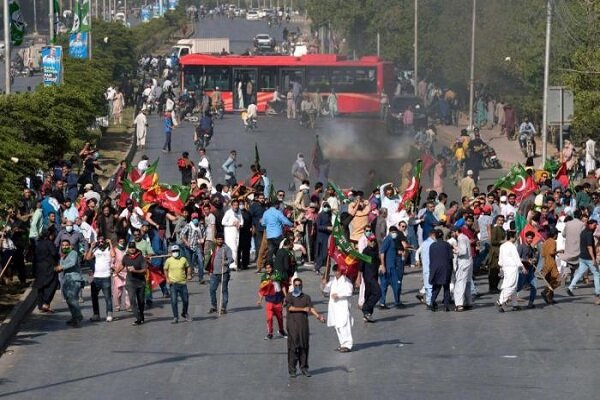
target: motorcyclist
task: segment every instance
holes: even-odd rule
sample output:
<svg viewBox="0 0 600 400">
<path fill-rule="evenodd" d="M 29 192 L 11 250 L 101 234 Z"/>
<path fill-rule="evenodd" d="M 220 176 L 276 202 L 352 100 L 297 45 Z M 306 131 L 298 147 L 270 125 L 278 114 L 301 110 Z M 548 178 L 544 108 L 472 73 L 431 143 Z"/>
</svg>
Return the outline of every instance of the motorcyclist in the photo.
<svg viewBox="0 0 600 400">
<path fill-rule="evenodd" d="M 217 86 L 216 85 L 215 89 L 211 95 L 211 99 L 213 107 L 216 110 L 223 110 L 224 108 L 224 103 L 222 97 L 222 92 L 221 92 L 219 87 Z"/>
<path fill-rule="evenodd" d="M 212 138 L 214 131 L 214 126 L 212 118 L 210 111 L 203 114 L 203 115 L 195 131 L 195 136 L 194 141 L 198 148 L 202 147 L 206 147 Z M 205 141 L 203 135 L 207 134 L 208 137 Z"/>
<path fill-rule="evenodd" d="M 519 142 L 522 149 L 526 148 L 526 142 L 528 137 L 532 142 L 534 155 L 536 150 L 536 144 L 534 138 L 536 131 L 534 126 L 529 120 L 527 115 L 522 122 L 519 127 Z"/>
<path fill-rule="evenodd" d="M 244 124 L 246 127 L 249 125 L 250 121 L 254 121 L 255 124 L 257 120 L 257 108 L 256 104 L 252 103 L 250 104 L 249 104 L 247 109 L 243 114 L 242 112 L 242 117 Z"/>
</svg>

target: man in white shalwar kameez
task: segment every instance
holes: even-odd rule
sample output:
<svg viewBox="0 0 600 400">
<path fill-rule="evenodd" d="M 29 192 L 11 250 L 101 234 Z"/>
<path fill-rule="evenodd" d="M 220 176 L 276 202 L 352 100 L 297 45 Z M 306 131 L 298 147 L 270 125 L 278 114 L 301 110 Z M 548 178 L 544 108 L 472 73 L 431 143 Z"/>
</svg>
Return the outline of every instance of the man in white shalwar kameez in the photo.
<svg viewBox="0 0 600 400">
<path fill-rule="evenodd" d="M 350 302 L 353 292 L 353 286 L 351 281 L 343 274 L 338 266 L 334 267 L 335 276 L 330 279 L 325 288 L 325 292 L 329 292 L 329 299 L 327 321 L 327 326 L 331 327 L 335 327 L 340 345 L 337 350 L 340 352 L 350 352 L 353 345 L 353 340 L 351 330 L 353 324 L 353 320 L 350 314 Z"/>
<path fill-rule="evenodd" d="M 232 200 L 230 209 L 226 211 L 222 220 L 222 224 L 224 228 L 224 240 L 227 246 L 231 249 L 234 262 L 228 267 L 232 270 L 237 271 L 238 257 L 239 233 L 240 229 L 243 224 L 243 218 L 241 213 L 239 210 L 239 200 Z"/>
<path fill-rule="evenodd" d="M 595 149 L 595 141 L 590 138 L 585 142 L 585 167 L 586 175 L 596 170 Z"/>
<path fill-rule="evenodd" d="M 136 131 L 137 145 L 143 152 L 145 146 L 147 134 L 147 130 L 148 124 L 146 114 L 147 112 L 145 108 L 142 108 L 138 115 L 136 117 L 134 121 L 136 127 Z"/>
<path fill-rule="evenodd" d="M 510 300 L 512 301 L 512 309 L 517 311 L 516 294 L 519 274 L 519 270 L 524 268 L 518 253 L 517 246 L 515 245 L 516 237 L 516 231 L 508 231 L 507 236 L 507 241 L 500 246 L 499 252 L 498 265 L 502 268 L 503 278 L 500 295 L 496 304 L 499 312 L 504 312 L 503 305 Z"/>
</svg>

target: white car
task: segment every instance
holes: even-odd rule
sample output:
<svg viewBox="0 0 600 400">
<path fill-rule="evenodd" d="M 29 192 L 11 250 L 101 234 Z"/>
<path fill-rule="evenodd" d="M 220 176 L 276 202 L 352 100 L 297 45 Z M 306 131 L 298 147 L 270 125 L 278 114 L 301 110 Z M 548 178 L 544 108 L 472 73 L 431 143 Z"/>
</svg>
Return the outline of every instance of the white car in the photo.
<svg viewBox="0 0 600 400">
<path fill-rule="evenodd" d="M 255 10 L 248 10 L 246 14 L 246 20 L 259 20 L 260 18 L 258 12 Z"/>
<path fill-rule="evenodd" d="M 273 48 L 275 45 L 275 40 L 268 34 L 259 34 L 255 36 L 254 41 L 254 46 L 257 48 Z"/>
</svg>

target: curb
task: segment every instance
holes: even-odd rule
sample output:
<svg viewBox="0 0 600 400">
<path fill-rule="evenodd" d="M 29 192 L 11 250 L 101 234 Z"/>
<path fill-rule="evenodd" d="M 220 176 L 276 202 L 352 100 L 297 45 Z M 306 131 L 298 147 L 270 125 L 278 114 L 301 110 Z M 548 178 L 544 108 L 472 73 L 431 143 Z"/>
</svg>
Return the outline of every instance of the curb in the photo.
<svg viewBox="0 0 600 400">
<path fill-rule="evenodd" d="M 4 350 L 5 350 L 13 336 L 18 332 L 19 325 L 29 314 L 35 305 L 37 297 L 37 291 L 29 287 L 25 291 L 20 298 L 18 303 L 13 308 L 9 315 L 4 320 L 0 325 L 0 356 Z"/>
</svg>

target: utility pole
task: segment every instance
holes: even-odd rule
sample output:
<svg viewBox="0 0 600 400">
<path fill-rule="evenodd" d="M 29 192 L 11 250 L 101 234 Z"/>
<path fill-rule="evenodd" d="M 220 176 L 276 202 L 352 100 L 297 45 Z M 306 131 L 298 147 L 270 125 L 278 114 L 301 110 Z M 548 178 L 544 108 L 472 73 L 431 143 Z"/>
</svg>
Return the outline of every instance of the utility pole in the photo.
<svg viewBox="0 0 600 400">
<path fill-rule="evenodd" d="M 542 158 L 541 162 L 544 166 L 547 156 L 547 123 L 548 101 L 549 70 L 550 64 L 550 47 L 551 33 L 552 11 L 552 0 L 547 0 L 547 18 L 546 31 L 545 54 L 544 80 L 543 107 L 542 136 Z"/>
<path fill-rule="evenodd" d="M 474 78 L 475 56 L 475 38 L 476 16 L 476 0 L 473 0 L 472 11 L 472 21 L 471 54 L 470 79 L 469 107 L 469 123 L 468 130 L 471 131 L 474 129 L 473 120 L 473 114 L 474 92 Z"/>
<path fill-rule="evenodd" d="M 37 37 L 38 32 L 37 25 L 37 11 L 36 0 L 33 0 L 33 8 L 34 26 L 34 33 Z"/>
<path fill-rule="evenodd" d="M 4 11 L 3 15 L 4 31 L 5 55 L 4 54 L 5 62 L 5 94 L 10 94 L 11 92 L 10 71 L 11 61 L 10 53 L 11 55 L 11 41 L 10 32 L 9 9 L 9 5 L 8 0 L 3 0 Z"/>
<path fill-rule="evenodd" d="M 414 78 L 414 95 L 417 96 L 418 94 L 418 0 L 414 0 L 414 70 L 413 74 Z"/>
<path fill-rule="evenodd" d="M 50 44 L 52 44 L 54 37 L 54 5 L 53 0 L 49 0 L 49 40 Z"/>
<path fill-rule="evenodd" d="M 381 33 L 377 32 L 376 42 L 377 46 L 376 45 L 377 49 L 377 57 L 380 57 L 380 34 Z"/>
</svg>

